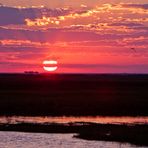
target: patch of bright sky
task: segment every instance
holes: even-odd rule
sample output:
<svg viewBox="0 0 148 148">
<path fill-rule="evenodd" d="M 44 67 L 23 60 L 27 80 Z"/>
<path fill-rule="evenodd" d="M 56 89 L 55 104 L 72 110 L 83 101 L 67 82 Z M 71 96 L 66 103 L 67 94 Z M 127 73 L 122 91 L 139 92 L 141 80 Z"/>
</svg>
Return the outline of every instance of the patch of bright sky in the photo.
<svg viewBox="0 0 148 148">
<path fill-rule="evenodd" d="M 53 0 L 55 1 L 51 0 L 52 1 L 46 0 L 6 0 L 8 1 L 4 0 L 0 0 L 0 4 L 1 3 L 5 5 L 12 6 L 28 6 L 26 7 L 32 6 L 36 6 L 43 5 L 47 7 L 55 7 L 72 6 L 80 6 L 82 4 L 89 6 L 92 6 L 104 3 L 140 3 L 140 4 L 144 3 L 148 3 L 148 1 L 146 0 L 129 0 L 131 1 L 127 0 Z"/>
</svg>

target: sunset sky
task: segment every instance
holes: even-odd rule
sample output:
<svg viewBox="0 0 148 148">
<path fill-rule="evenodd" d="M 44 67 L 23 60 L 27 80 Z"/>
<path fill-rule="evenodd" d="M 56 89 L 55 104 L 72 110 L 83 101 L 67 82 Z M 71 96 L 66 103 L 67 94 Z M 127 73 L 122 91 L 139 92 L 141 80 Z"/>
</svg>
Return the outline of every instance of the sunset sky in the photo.
<svg viewBox="0 0 148 148">
<path fill-rule="evenodd" d="M 14 0 L 0 0 L 1 5 L 0 6 L 0 72 L 18 72 L 31 71 L 46 72 L 43 68 L 43 61 L 48 60 L 54 60 L 58 62 L 56 73 L 148 73 L 148 4 L 147 0 L 67 0 L 56 0 L 52 1 L 46 0 L 26 0 L 22 1 Z"/>
</svg>

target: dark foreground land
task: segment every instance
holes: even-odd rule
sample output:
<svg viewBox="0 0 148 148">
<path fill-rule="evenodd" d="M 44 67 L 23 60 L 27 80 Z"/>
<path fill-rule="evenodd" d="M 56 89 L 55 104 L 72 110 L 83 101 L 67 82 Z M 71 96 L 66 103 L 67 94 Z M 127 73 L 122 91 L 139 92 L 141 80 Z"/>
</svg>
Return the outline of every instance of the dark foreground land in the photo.
<svg viewBox="0 0 148 148">
<path fill-rule="evenodd" d="M 28 132 L 47 133 L 75 133 L 74 137 L 89 140 L 94 140 L 109 141 L 126 142 L 140 146 L 148 146 L 148 139 L 147 141 L 148 133 L 148 125 L 129 125 L 125 124 L 121 125 L 111 124 L 102 124 L 90 123 L 78 122 L 80 123 L 75 123 L 57 124 L 53 123 L 49 124 L 36 124 L 28 123 L 8 124 L 0 124 L 0 131 L 15 131 Z"/>
<path fill-rule="evenodd" d="M 69 116 L 107 115 L 118 116 L 148 116 L 148 75 L 129 75 L 125 74 L 119 75 L 83 75 L 51 74 L 38 74 L 34 75 L 28 74 L 0 74 L 0 115 L 12 115 L 35 116 L 43 115 L 46 116 L 60 116 L 64 115 Z"/>
</svg>

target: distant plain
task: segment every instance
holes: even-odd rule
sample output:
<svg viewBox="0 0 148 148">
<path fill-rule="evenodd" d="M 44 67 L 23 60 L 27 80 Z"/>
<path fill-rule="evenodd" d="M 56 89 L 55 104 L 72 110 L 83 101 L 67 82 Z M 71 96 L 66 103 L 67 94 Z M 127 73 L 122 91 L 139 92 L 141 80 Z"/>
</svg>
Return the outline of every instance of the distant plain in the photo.
<svg viewBox="0 0 148 148">
<path fill-rule="evenodd" d="M 99 115 L 104 116 L 148 116 L 148 75 L 122 74 L 91 74 L 93 75 L 85 74 L 38 74 L 34 75 L 28 74 L 0 74 L 0 115 L 9 116 L 13 115 L 20 116 L 81 116 L 95 116 Z"/>
</svg>

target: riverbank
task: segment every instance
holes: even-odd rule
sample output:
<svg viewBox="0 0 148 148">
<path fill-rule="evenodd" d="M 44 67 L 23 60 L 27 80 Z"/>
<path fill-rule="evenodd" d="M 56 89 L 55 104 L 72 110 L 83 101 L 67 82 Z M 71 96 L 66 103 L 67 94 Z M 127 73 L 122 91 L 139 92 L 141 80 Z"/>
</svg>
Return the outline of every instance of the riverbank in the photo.
<svg viewBox="0 0 148 148">
<path fill-rule="evenodd" d="M 87 140 L 94 140 L 109 141 L 124 142 L 134 144 L 138 146 L 148 146 L 148 140 L 147 142 L 148 132 L 148 125 L 143 125 L 137 124 L 139 125 L 133 124 L 100 124 L 85 122 L 77 122 L 75 123 L 51 123 L 45 124 L 47 123 L 41 124 L 24 123 L 12 124 L 0 124 L 0 131 L 13 131 L 22 132 L 41 133 L 75 133 L 74 137 L 77 138 L 79 138 Z"/>
</svg>

